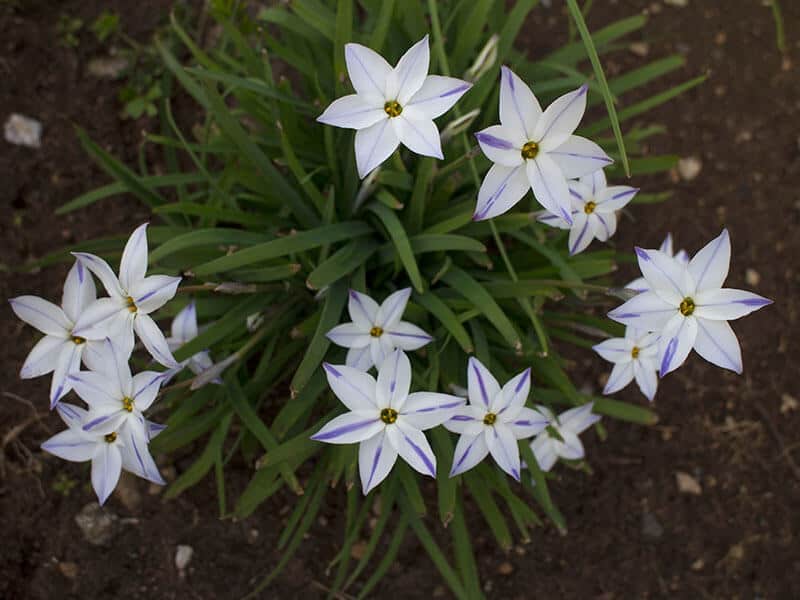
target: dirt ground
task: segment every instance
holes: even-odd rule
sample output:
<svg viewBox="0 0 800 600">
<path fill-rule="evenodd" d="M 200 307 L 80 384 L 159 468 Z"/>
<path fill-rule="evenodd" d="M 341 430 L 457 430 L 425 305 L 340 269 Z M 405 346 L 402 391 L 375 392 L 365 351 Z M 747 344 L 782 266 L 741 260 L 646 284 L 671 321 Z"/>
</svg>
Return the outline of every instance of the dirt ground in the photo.
<svg viewBox="0 0 800 600">
<path fill-rule="evenodd" d="M 797 384 L 800 281 L 800 197 L 796 183 L 800 175 L 800 4 L 783 1 L 788 50 L 785 58 L 776 50 L 771 9 L 756 1 L 597 1 L 588 23 L 594 30 L 620 17 L 647 9 L 652 17 L 640 37 L 650 58 L 677 52 L 687 55 L 687 66 L 669 79 L 674 83 L 706 71 L 710 80 L 680 100 L 649 113 L 643 122 L 667 124 L 671 134 L 652 143 L 652 151 L 698 158 L 703 168 L 692 181 L 666 177 L 637 179 L 649 192 L 673 188 L 676 197 L 666 204 L 634 207 L 635 222 L 623 221 L 614 243 L 622 249 L 657 246 L 668 230 L 691 253 L 728 226 L 734 246 L 729 286 L 748 288 L 775 300 L 775 304 L 733 325 L 741 342 L 746 371 L 740 376 L 712 367 L 694 355 L 683 368 L 662 381 L 655 406 L 661 421 L 652 429 L 610 422 L 605 443 L 587 435 L 587 450 L 593 477 L 562 468 L 552 489 L 571 529 L 563 538 L 550 526 L 537 531 L 533 541 L 503 554 L 486 533 L 475 538 L 482 578 L 490 598 L 696 598 L 787 599 L 800 597 L 800 388 Z M 134 202 L 99 205 L 61 218 L 52 209 L 107 180 L 81 151 L 72 127 L 78 123 L 106 148 L 132 163 L 145 121 L 119 120 L 118 84 L 87 76 L 87 61 L 104 50 L 87 34 L 73 50 L 56 44 L 56 15 L 46 0 L 31 0 L 14 12 L 0 6 L 0 119 L 16 111 L 44 122 L 43 147 L 35 150 L 0 144 L 0 340 L 0 521 L 0 597 L 12 599 L 79 598 L 239 598 L 280 558 L 274 547 L 291 498 L 275 498 L 245 522 L 219 521 L 213 486 L 205 483 L 167 504 L 143 482 L 133 481 L 109 501 L 108 512 L 116 517 L 110 548 L 85 544 L 74 518 L 93 497 L 84 466 L 63 463 L 38 451 L 38 444 L 59 428 L 58 418 L 46 412 L 46 381 L 21 382 L 16 376 L 34 336 L 13 317 L 5 299 L 25 292 L 56 298 L 66 270 L 58 267 L 27 275 L 10 271 L 15 265 L 86 237 L 128 232 L 147 216 Z M 302 548 L 264 598 L 324 597 L 325 569 L 338 547 L 340 492 L 335 492 Z M 427 555 L 410 538 L 376 597 L 390 593 L 403 598 L 449 597 Z M 168 0 L 123 1 L 63 0 L 58 11 L 90 21 L 105 7 L 121 13 L 124 30 L 141 41 L 165 18 Z M 560 44 L 567 34 L 559 1 L 553 9 L 537 8 L 522 41 L 534 56 L 547 50 L 546 39 Z M 577 355 L 572 374 L 578 384 L 599 387 L 597 359 L 586 353 Z M 173 559 L 178 544 L 192 545 L 195 555 L 185 572 L 178 572 Z M 697 484 L 690 494 L 679 490 L 678 472 L 691 476 Z M 632 53 L 605 62 L 609 72 L 634 57 Z M 229 475 L 233 486 L 244 481 L 249 473 L 234 469 Z M 641 403 L 638 392 L 628 388 L 619 397 Z M 174 457 L 178 472 L 189 464 L 184 457 Z"/>
</svg>

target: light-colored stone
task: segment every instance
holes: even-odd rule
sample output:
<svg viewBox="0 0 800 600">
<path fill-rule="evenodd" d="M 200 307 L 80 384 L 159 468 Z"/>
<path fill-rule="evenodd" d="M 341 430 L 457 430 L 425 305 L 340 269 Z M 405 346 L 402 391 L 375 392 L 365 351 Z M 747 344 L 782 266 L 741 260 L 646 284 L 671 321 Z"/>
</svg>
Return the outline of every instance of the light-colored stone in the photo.
<svg viewBox="0 0 800 600">
<path fill-rule="evenodd" d="M 77 564 L 73 562 L 58 562 L 58 568 L 62 575 L 68 579 L 75 579 L 79 573 L 79 569 Z"/>
<path fill-rule="evenodd" d="M 649 53 L 649 44 L 645 42 L 634 42 L 629 45 L 629 51 L 635 55 L 641 57 L 646 57 Z"/>
<path fill-rule="evenodd" d="M 692 476 L 687 473 L 678 470 L 675 474 L 677 484 L 679 492 L 687 494 L 698 495 L 702 495 L 702 488 L 699 482 Z"/>
<path fill-rule="evenodd" d="M 75 521 L 87 542 L 92 545 L 101 546 L 108 544 L 111 540 L 114 533 L 116 522 L 116 516 L 107 509 L 103 509 L 97 502 L 91 502 L 83 507 L 81 511 L 75 516 Z"/>
<path fill-rule="evenodd" d="M 129 63 L 125 57 L 119 56 L 104 56 L 100 57 L 96 57 L 90 60 L 87 66 L 87 70 L 90 75 L 97 78 L 113 80 L 119 78 L 124 70 L 128 67 Z"/>
<path fill-rule="evenodd" d="M 682 8 L 688 6 L 689 2 L 689 0 L 663 0 L 666 5 Z"/>
<path fill-rule="evenodd" d="M 13 112 L 6 121 L 4 125 L 4 136 L 6 141 L 12 144 L 25 146 L 33 148 L 41 148 L 42 123 L 36 120 Z"/>
<path fill-rule="evenodd" d="M 798 400 L 788 393 L 784 393 L 781 397 L 781 401 L 780 412 L 784 414 L 797 410 L 800 405 L 798 402 Z"/>
<path fill-rule="evenodd" d="M 677 167 L 680 177 L 685 181 L 692 181 L 699 175 L 702 169 L 702 162 L 698 157 L 690 156 L 679 160 Z"/>
<path fill-rule="evenodd" d="M 194 553 L 193 547 L 186 545 L 177 545 L 174 561 L 176 568 L 180 571 L 184 571 L 191 561 Z"/>
<path fill-rule="evenodd" d="M 755 269 L 747 268 L 745 272 L 745 278 L 748 285 L 753 286 L 758 286 L 761 278 L 759 273 Z"/>
</svg>

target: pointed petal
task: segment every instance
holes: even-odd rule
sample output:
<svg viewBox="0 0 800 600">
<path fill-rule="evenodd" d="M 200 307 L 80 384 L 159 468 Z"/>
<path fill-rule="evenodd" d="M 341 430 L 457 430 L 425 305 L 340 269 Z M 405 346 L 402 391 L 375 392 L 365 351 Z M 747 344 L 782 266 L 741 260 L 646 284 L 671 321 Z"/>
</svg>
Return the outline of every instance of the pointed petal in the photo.
<svg viewBox="0 0 800 600">
<path fill-rule="evenodd" d="M 651 403 L 657 391 L 658 379 L 655 366 L 649 368 L 650 361 L 645 362 L 637 360 L 633 362 L 634 376 L 640 390 Z"/>
<path fill-rule="evenodd" d="M 145 425 L 129 420 L 123 431 L 124 446 L 120 450 L 123 467 L 128 471 L 142 478 L 159 485 L 165 485 L 166 481 L 162 477 L 147 445 L 149 440 L 148 433 Z"/>
<path fill-rule="evenodd" d="M 360 328 L 367 332 L 375 323 L 379 306 L 371 297 L 351 289 L 349 295 L 348 308 L 349 314 L 353 322 Z"/>
<path fill-rule="evenodd" d="M 665 238 L 659 248 L 660 251 L 670 256 L 674 256 L 673 243 L 673 239 L 671 233 L 667 233 Z"/>
<path fill-rule="evenodd" d="M 419 327 L 408 322 L 400 321 L 385 331 L 384 335 L 390 335 L 394 346 L 405 351 L 411 351 L 422 347 L 431 342 L 433 338 Z"/>
<path fill-rule="evenodd" d="M 147 270 L 148 256 L 147 227 L 149 225 L 146 223 L 137 228 L 130 236 L 123 251 L 120 264 L 119 279 L 122 286 L 125 290 L 131 291 L 135 284 L 143 279 Z"/>
<path fill-rule="evenodd" d="M 355 149 L 358 172 L 361 179 L 365 177 L 387 159 L 397 148 L 400 142 L 394 127 L 389 123 L 391 119 L 387 118 L 364 129 L 358 130 L 355 135 Z"/>
<path fill-rule="evenodd" d="M 693 317 L 685 317 L 677 313 L 667 324 L 661 334 L 659 345 L 659 369 L 660 377 L 663 377 L 683 364 L 692 348 L 696 340 L 698 328 L 697 319 Z"/>
<path fill-rule="evenodd" d="M 558 418 L 561 430 L 569 431 L 577 435 L 581 433 L 600 420 L 601 416 L 593 413 L 593 402 L 588 403 L 568 410 L 560 414 Z"/>
<path fill-rule="evenodd" d="M 599 169 L 586 174 L 580 177 L 579 182 L 587 187 L 590 192 L 592 197 L 599 195 L 607 186 L 607 182 L 605 174 L 603 170 Z"/>
<path fill-rule="evenodd" d="M 518 203 L 530 188 L 530 184 L 524 166 L 511 168 L 494 163 L 487 173 L 480 187 L 475 212 L 472 218 L 477 221 L 493 218 L 505 213 Z"/>
<path fill-rule="evenodd" d="M 317 119 L 317 121 L 332 126 L 355 129 L 362 129 L 370 126 L 387 117 L 382 105 L 377 102 L 367 101 L 367 97 L 357 94 L 352 94 L 340 98 L 332 102 Z"/>
<path fill-rule="evenodd" d="M 77 462 L 82 462 L 93 459 L 97 443 L 89 437 L 80 434 L 79 432 L 72 429 L 68 429 L 60 432 L 42 443 L 41 448 L 51 454 L 68 461 Z"/>
<path fill-rule="evenodd" d="M 634 379 L 634 374 L 633 361 L 628 361 L 615 364 L 609 376 L 602 394 L 608 395 L 612 394 L 626 387 Z"/>
<path fill-rule="evenodd" d="M 87 416 L 87 420 L 82 427 L 82 431 L 94 434 L 107 434 L 116 431 L 123 426 L 130 413 L 123 409 L 115 410 L 110 410 L 110 406 L 106 406 L 102 407 L 102 411 L 90 410 Z"/>
<path fill-rule="evenodd" d="M 536 97 L 527 84 L 507 67 L 502 65 L 499 110 L 499 114 L 502 125 L 512 131 L 517 133 L 518 141 L 523 143 L 533 139 L 535 127 L 542 114 L 542 110 Z"/>
<path fill-rule="evenodd" d="M 555 451 L 554 441 L 545 430 L 535 438 L 530 447 L 535 457 L 540 470 L 544 472 L 549 472 L 557 461 L 557 455 Z"/>
<path fill-rule="evenodd" d="M 468 394 L 470 404 L 488 409 L 497 395 L 501 393 L 500 385 L 494 377 L 484 365 L 476 357 L 470 357 L 468 364 Z"/>
<path fill-rule="evenodd" d="M 347 444 L 365 441 L 381 432 L 386 427 L 379 418 L 376 410 L 366 411 L 349 412 L 332 419 L 315 434 L 310 437 L 314 440 L 334 444 Z"/>
<path fill-rule="evenodd" d="M 385 431 L 382 431 L 376 435 L 360 443 L 359 450 L 359 469 L 363 494 L 366 495 L 387 477 L 395 463 L 397 458 L 397 452 L 386 438 Z"/>
<path fill-rule="evenodd" d="M 387 80 L 386 99 L 396 99 L 403 107 L 420 90 L 428 74 L 430 57 L 429 44 L 429 36 L 425 35 L 422 39 L 411 47 L 400 59 Z"/>
<path fill-rule="evenodd" d="M 648 331 L 660 331 L 674 315 L 679 314 L 676 306 L 669 304 L 653 291 L 646 291 L 635 296 L 607 314 L 611 319 L 629 326 Z"/>
<path fill-rule="evenodd" d="M 404 110 L 401 116 L 391 119 L 391 123 L 400 142 L 415 153 L 440 159 L 444 158 L 442 151 L 439 130 L 433 121 L 420 114 L 414 114 L 411 108 Z"/>
<path fill-rule="evenodd" d="M 743 365 L 740 346 L 737 338 L 730 325 L 725 321 L 714 321 L 701 318 L 697 318 L 698 332 L 693 349 L 705 359 L 713 364 L 733 371 L 739 374 L 743 372 Z"/>
<path fill-rule="evenodd" d="M 135 281 L 129 289 L 130 293 L 133 298 L 139 313 L 148 314 L 158 309 L 175 296 L 181 277 L 174 277 L 163 275 L 154 275 Z"/>
<path fill-rule="evenodd" d="M 401 418 L 395 424 L 386 428 L 386 435 L 389 442 L 403 459 L 414 469 L 424 475 L 428 475 L 435 478 L 436 474 L 436 458 L 424 434 L 419 430 L 405 423 Z"/>
<path fill-rule="evenodd" d="M 571 205 L 570 196 L 565 177 L 556 163 L 546 153 L 540 153 L 536 159 L 526 161 L 526 173 L 536 200 L 549 212 L 560 215 L 566 221 L 572 225 Z"/>
<path fill-rule="evenodd" d="M 503 385 L 501 393 L 496 396 L 490 406 L 489 411 L 502 416 L 504 421 L 509 421 L 514 419 L 524 405 L 529 395 L 531 383 L 531 369 L 529 368 L 515 376 Z"/>
<path fill-rule="evenodd" d="M 566 141 L 553 150 L 548 151 L 548 155 L 553 159 L 568 179 L 578 178 L 602 169 L 610 165 L 613 161 L 598 144 L 580 136 L 570 135 Z"/>
<path fill-rule="evenodd" d="M 58 401 L 69 392 L 72 387 L 69 377 L 73 374 L 79 372 L 82 348 L 81 346 L 73 343 L 68 343 L 63 346 L 61 352 L 58 357 L 54 370 L 50 391 L 50 409 L 54 408 Z"/>
<path fill-rule="evenodd" d="M 330 387 L 339 400 L 351 411 L 376 411 L 377 407 L 376 400 L 376 381 L 372 376 L 360 370 L 348 366 L 334 365 L 323 363 L 323 367 Z"/>
<path fill-rule="evenodd" d="M 537 123 L 533 135 L 533 139 L 538 141 L 541 149 L 548 152 L 557 148 L 566 142 L 576 129 L 585 111 L 588 85 L 584 84 L 583 86 L 558 98 L 545 109 Z"/>
<path fill-rule="evenodd" d="M 372 361 L 376 368 L 380 367 L 388 357 L 388 355 L 395 349 L 386 347 L 391 344 L 389 338 L 385 336 L 381 336 L 380 338 L 372 338 L 369 347 Z"/>
<path fill-rule="evenodd" d="M 727 276 L 729 268 L 731 249 L 730 239 L 727 229 L 724 229 L 721 234 L 696 253 L 689 263 L 688 269 L 695 283 L 697 292 L 702 292 L 720 288 Z"/>
<path fill-rule="evenodd" d="M 362 348 L 352 348 L 348 350 L 346 357 L 346 366 L 362 371 L 368 371 L 373 365 L 370 346 L 369 344 Z"/>
<path fill-rule="evenodd" d="M 371 49 L 356 43 L 347 43 L 345 47 L 345 59 L 349 77 L 352 84 L 357 93 L 370 97 L 385 97 L 387 79 L 393 69 L 386 60 Z"/>
<path fill-rule="evenodd" d="M 151 317 L 146 314 L 138 314 L 134 320 L 134 328 L 137 335 L 147 350 L 154 359 L 161 364 L 166 367 L 172 368 L 180 366 L 170 351 L 164 335 L 162 331 Z"/>
<path fill-rule="evenodd" d="M 488 434 L 494 437 L 493 441 L 489 446 L 490 453 L 499 467 L 518 481 L 520 480 L 520 463 L 519 450 L 516 438 L 510 428 L 500 423 L 496 423 Z"/>
<path fill-rule="evenodd" d="M 198 335 L 198 331 L 196 311 L 196 305 L 194 301 L 190 301 L 174 318 L 171 325 L 171 337 L 183 344 L 193 339 Z"/>
<path fill-rule="evenodd" d="M 101 283 L 111 297 L 124 298 L 127 294 L 121 285 L 119 280 L 113 270 L 105 260 L 93 254 L 78 252 L 71 253 L 102 282 Z"/>
<path fill-rule="evenodd" d="M 574 219 L 570 231 L 568 243 L 570 256 L 576 255 L 586 249 L 594 238 L 594 231 L 590 224 L 589 217 L 585 212 L 579 211 L 574 215 Z"/>
<path fill-rule="evenodd" d="M 410 362 L 405 353 L 398 349 L 388 355 L 382 364 L 378 365 L 378 375 L 376 389 L 376 404 L 379 409 L 390 407 L 398 411 L 402 409 L 410 388 L 412 375 Z"/>
<path fill-rule="evenodd" d="M 147 410 L 155 400 L 162 384 L 171 374 L 167 372 L 144 371 L 134 376 L 132 384 L 133 390 L 133 395 L 132 397 L 135 402 L 136 409 L 143 412 Z"/>
<path fill-rule="evenodd" d="M 413 107 L 430 119 L 435 119 L 446 112 L 462 97 L 465 92 L 471 88 L 472 84 L 456 78 L 436 75 L 431 75 L 426 77 L 422 86 L 413 96 L 407 104 L 407 107 Z"/>
<path fill-rule="evenodd" d="M 773 303 L 772 301 L 759 295 L 747 291 L 730 288 L 721 288 L 698 293 L 694 298 L 696 306 L 693 314 L 697 317 L 716 321 L 723 320 L 735 320 Z"/>
<path fill-rule="evenodd" d="M 20 371 L 20 377 L 24 379 L 33 378 L 49 373 L 53 371 L 63 348 L 68 344 L 73 346 L 72 342 L 61 337 L 46 335 L 39 340 L 34 346 L 28 355 Z"/>
<path fill-rule="evenodd" d="M 617 220 L 615 213 L 608 213 L 604 214 L 596 211 L 591 217 L 592 224 L 594 225 L 594 237 L 602 242 L 606 242 L 616 232 Z"/>
<path fill-rule="evenodd" d="M 117 381 L 106 374 L 92 371 L 81 371 L 70 375 L 70 382 L 72 387 L 81 399 L 92 409 L 108 406 L 119 408 L 124 393 L 119 389 Z"/>
<path fill-rule="evenodd" d="M 92 484 L 98 499 L 99 504 L 103 505 L 113 491 L 117 484 L 121 473 L 122 461 L 120 452 L 115 444 L 101 443 L 96 446 L 96 451 L 92 460 L 91 475 Z"/>
<path fill-rule="evenodd" d="M 628 289 L 639 293 L 650 290 L 649 285 L 644 277 L 640 277 L 628 283 L 624 286 L 627 290 Z"/>
<path fill-rule="evenodd" d="M 416 392 L 408 395 L 400 414 L 401 419 L 415 428 L 424 431 L 449 421 L 465 403 L 465 399 L 460 397 L 447 394 L 431 392 Z"/>
<path fill-rule="evenodd" d="M 152 440 L 156 437 L 167 428 L 167 425 L 157 423 L 152 421 L 146 420 L 146 424 L 148 437 L 148 440 Z"/>
<path fill-rule="evenodd" d="M 128 312 L 127 307 L 123 304 L 119 298 L 100 298 L 92 303 L 84 309 L 74 326 L 73 330 L 73 334 L 87 339 L 98 340 L 102 340 L 109 336 L 116 323 L 112 324 L 112 319 L 123 312 Z"/>
<path fill-rule="evenodd" d="M 686 283 L 686 266 L 658 250 L 647 250 L 635 247 L 639 266 L 643 275 L 648 282 L 652 290 L 667 302 L 677 307 L 684 298 L 693 292 Z"/>
<path fill-rule="evenodd" d="M 63 402 L 62 402 L 55 408 L 62 420 L 70 429 L 77 430 L 82 430 L 83 423 L 87 420 L 88 415 L 88 411 L 78 406 Z"/>
<path fill-rule="evenodd" d="M 593 350 L 606 360 L 613 363 L 627 362 L 631 360 L 631 352 L 633 348 L 633 342 L 627 338 L 614 338 L 605 340 L 602 342 L 593 346 Z"/>
<path fill-rule="evenodd" d="M 603 213 L 611 213 L 622 208 L 632 200 L 640 189 L 628 186 L 610 186 L 597 194 L 597 211 Z"/>
<path fill-rule="evenodd" d="M 338 325 L 329 331 L 326 336 L 330 341 L 339 346 L 349 348 L 364 348 L 370 343 L 370 336 L 368 331 L 352 322 Z"/>
<path fill-rule="evenodd" d="M 553 227 L 566 230 L 571 229 L 571 225 L 565 221 L 561 216 L 552 214 L 553 213 L 545 212 L 537 217 L 537 221 Z"/>
<path fill-rule="evenodd" d="M 461 435 L 456 446 L 453 459 L 453 465 L 450 473 L 450 477 L 463 473 L 471 469 L 482 461 L 486 457 L 489 452 L 485 439 L 485 433 L 482 431 L 475 435 Z"/>
<path fill-rule="evenodd" d="M 550 420 L 539 412 L 527 407 L 523 407 L 514 418 L 506 424 L 511 430 L 516 439 L 525 439 L 536 435 L 546 428 Z"/>
<path fill-rule="evenodd" d="M 483 432 L 485 427 L 483 423 L 483 419 L 487 411 L 484 407 L 465 405 L 461 405 L 450 418 L 450 419 L 441 424 L 449 431 L 460 434 L 465 434 L 469 436 L 476 435 Z"/>
<path fill-rule="evenodd" d="M 570 431 L 559 431 L 563 439 L 563 442 L 556 442 L 556 451 L 558 455 L 567 460 L 580 460 L 586 455 L 582 443 L 576 434 Z"/>
<path fill-rule="evenodd" d="M 45 334 L 66 338 L 72 328 L 72 324 L 61 308 L 46 300 L 32 295 L 26 295 L 10 299 L 9 302 L 15 314 L 22 320 Z"/>
<path fill-rule="evenodd" d="M 524 160 L 521 153 L 521 148 L 512 141 L 516 136 L 501 125 L 494 125 L 476 133 L 475 136 L 485 156 L 494 163 L 509 167 L 515 167 L 521 165 Z"/>
<path fill-rule="evenodd" d="M 62 296 L 62 306 L 65 314 L 69 320 L 75 323 L 83 310 L 91 304 L 96 298 L 96 290 L 94 282 L 88 271 L 80 261 L 76 261 L 70 270 L 65 281 Z"/>
<path fill-rule="evenodd" d="M 411 294 L 411 288 L 407 287 L 390 294 L 383 302 L 376 314 L 374 321 L 375 325 L 384 329 L 389 328 L 398 323 L 402 317 Z"/>
</svg>

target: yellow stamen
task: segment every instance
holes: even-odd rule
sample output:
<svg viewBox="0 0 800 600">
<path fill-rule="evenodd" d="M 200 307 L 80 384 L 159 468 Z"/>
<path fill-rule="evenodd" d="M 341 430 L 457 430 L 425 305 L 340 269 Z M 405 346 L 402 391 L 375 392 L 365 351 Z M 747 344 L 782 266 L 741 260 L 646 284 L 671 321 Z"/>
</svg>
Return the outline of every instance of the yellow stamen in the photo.
<svg viewBox="0 0 800 600">
<path fill-rule="evenodd" d="M 524 159 L 533 159 L 537 157 L 539 150 L 539 146 L 537 142 L 529 141 L 523 145 L 521 150 L 521 154 Z"/>
<path fill-rule="evenodd" d="M 107 443 L 112 443 L 116 441 L 117 437 L 117 436 L 116 432 L 112 432 L 110 433 L 105 435 L 104 438 Z"/>
<path fill-rule="evenodd" d="M 130 295 L 126 299 L 126 304 L 129 311 L 133 313 L 137 312 L 137 307 L 134 300 Z"/>
<path fill-rule="evenodd" d="M 379 337 L 383 335 L 384 331 L 381 327 L 377 326 L 375 326 L 370 329 L 370 336 L 378 338 Z"/>
<path fill-rule="evenodd" d="M 125 396 L 122 400 L 123 408 L 128 412 L 133 412 L 134 408 L 134 402 L 132 398 Z"/>
<path fill-rule="evenodd" d="M 381 410 L 380 419 L 386 424 L 392 424 L 396 422 L 398 414 L 397 411 L 391 408 L 385 408 Z"/>
<path fill-rule="evenodd" d="M 498 416 L 494 413 L 490 413 L 492 412 L 486 414 L 483 420 L 484 424 L 492 426 L 496 421 L 497 417 Z"/>
<path fill-rule="evenodd" d="M 640 350 L 638 347 L 634 346 L 631 351 L 631 355 L 633 359 L 637 359 L 639 355 L 640 351 Z"/>
<path fill-rule="evenodd" d="M 680 304 L 680 313 L 684 316 L 690 316 L 694 312 L 695 308 L 695 304 L 692 298 L 686 296 Z"/>
<path fill-rule="evenodd" d="M 86 339 L 82 337 L 72 335 L 71 340 L 74 344 L 79 345 L 86 343 Z"/>
<path fill-rule="evenodd" d="M 597 204 L 593 201 L 588 201 L 584 206 L 584 211 L 587 215 L 591 214 L 595 211 L 596 205 Z"/>
<path fill-rule="evenodd" d="M 384 106 L 384 110 L 387 115 L 392 118 L 397 117 L 401 114 L 403 110 L 401 106 L 395 99 L 391 101 L 387 101 Z"/>
</svg>

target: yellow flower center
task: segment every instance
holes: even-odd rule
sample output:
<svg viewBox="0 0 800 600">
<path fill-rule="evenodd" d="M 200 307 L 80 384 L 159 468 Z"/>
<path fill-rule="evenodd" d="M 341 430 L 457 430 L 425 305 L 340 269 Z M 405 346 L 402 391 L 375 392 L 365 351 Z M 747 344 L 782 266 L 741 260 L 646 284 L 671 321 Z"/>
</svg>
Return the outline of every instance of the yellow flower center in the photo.
<svg viewBox="0 0 800 600">
<path fill-rule="evenodd" d="M 490 413 L 492 412 L 486 414 L 483 420 L 483 423 L 487 425 L 493 425 L 496 421 L 497 417 L 498 416 L 494 413 Z"/>
<path fill-rule="evenodd" d="M 398 414 L 397 411 L 391 408 L 385 408 L 381 410 L 380 416 L 380 420 L 386 424 L 392 424 L 396 422 Z"/>
<path fill-rule="evenodd" d="M 116 432 L 112 432 L 110 433 L 105 435 L 104 438 L 107 443 L 112 443 L 116 441 L 117 437 L 117 436 Z"/>
<path fill-rule="evenodd" d="M 370 329 L 370 336 L 377 338 L 383 335 L 384 331 L 381 327 L 377 326 L 375 326 Z"/>
<path fill-rule="evenodd" d="M 71 340 L 74 344 L 79 345 L 86 343 L 86 339 L 82 337 L 72 335 Z"/>
<path fill-rule="evenodd" d="M 584 211 L 587 215 L 591 214 L 595 211 L 596 205 L 597 204 L 593 201 L 588 201 L 584 206 Z"/>
<path fill-rule="evenodd" d="M 127 307 L 130 312 L 134 313 L 138 310 L 133 298 L 129 295 L 126 299 L 126 303 Z"/>
<path fill-rule="evenodd" d="M 132 398 L 125 396 L 122 400 L 123 408 L 128 412 L 133 412 L 134 408 L 134 402 Z"/>
<path fill-rule="evenodd" d="M 686 296 L 680 304 L 680 313 L 684 316 L 690 316 L 694 312 L 695 308 L 695 304 L 692 298 Z"/>
<path fill-rule="evenodd" d="M 537 157 L 539 150 L 539 146 L 537 142 L 529 141 L 523 145 L 521 150 L 521 154 L 524 159 L 533 159 Z"/>
<path fill-rule="evenodd" d="M 397 117 L 401 114 L 403 110 L 401 106 L 395 99 L 391 101 L 387 101 L 384 106 L 384 110 L 387 115 L 392 118 Z"/>
<path fill-rule="evenodd" d="M 640 350 L 638 347 L 634 346 L 631 351 L 631 355 L 633 359 L 637 359 L 639 355 L 640 351 Z"/>
</svg>

